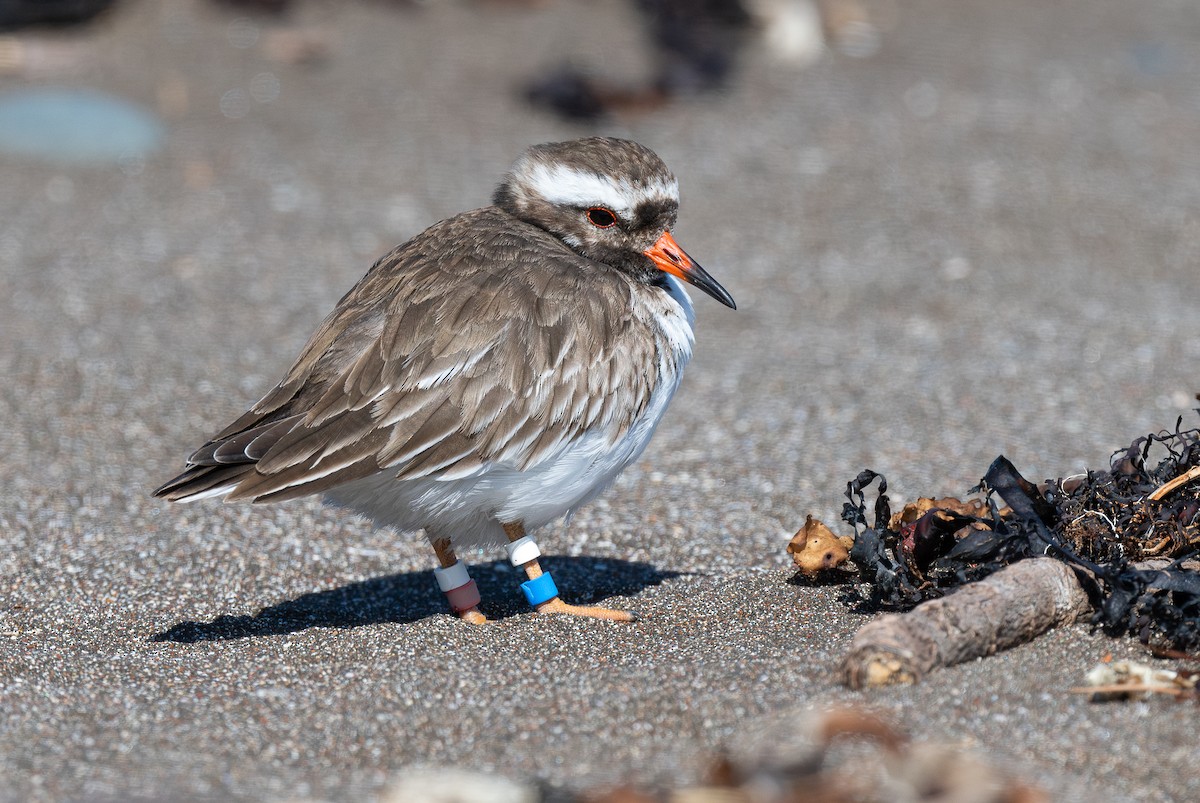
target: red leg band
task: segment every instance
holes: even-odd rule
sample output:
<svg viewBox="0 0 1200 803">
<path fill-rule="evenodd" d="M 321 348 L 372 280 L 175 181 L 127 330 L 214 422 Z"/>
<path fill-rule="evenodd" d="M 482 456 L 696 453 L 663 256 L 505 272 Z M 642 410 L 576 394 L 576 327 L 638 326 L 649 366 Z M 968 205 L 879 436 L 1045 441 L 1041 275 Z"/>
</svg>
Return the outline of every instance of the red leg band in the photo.
<svg viewBox="0 0 1200 803">
<path fill-rule="evenodd" d="M 457 613 L 469 610 L 477 606 L 481 602 L 481 597 L 474 580 L 470 581 L 463 585 L 445 592 L 447 598 L 452 609 Z"/>
</svg>

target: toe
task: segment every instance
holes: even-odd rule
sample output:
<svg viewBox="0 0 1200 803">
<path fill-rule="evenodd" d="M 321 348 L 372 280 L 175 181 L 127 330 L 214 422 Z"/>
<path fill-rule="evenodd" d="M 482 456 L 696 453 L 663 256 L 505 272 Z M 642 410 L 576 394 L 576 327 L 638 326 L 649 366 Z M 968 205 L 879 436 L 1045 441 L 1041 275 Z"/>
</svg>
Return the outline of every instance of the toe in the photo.
<svg viewBox="0 0 1200 803">
<path fill-rule="evenodd" d="M 560 614 L 624 622 L 633 622 L 638 620 L 637 614 L 629 611 L 617 610 L 591 606 L 579 606 L 567 604 L 557 597 L 536 607 L 537 613 L 548 614 Z"/>
</svg>

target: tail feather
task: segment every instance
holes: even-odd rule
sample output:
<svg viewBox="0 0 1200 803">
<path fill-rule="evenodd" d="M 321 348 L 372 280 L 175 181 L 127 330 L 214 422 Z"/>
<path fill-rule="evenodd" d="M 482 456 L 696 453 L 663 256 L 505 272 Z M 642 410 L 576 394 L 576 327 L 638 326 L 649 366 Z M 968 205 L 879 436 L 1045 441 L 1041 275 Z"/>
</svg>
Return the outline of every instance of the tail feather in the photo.
<svg viewBox="0 0 1200 803">
<path fill-rule="evenodd" d="M 232 465 L 201 465 L 193 466 L 161 486 L 154 491 L 154 496 L 164 498 L 170 501 L 183 502 L 224 495 L 232 491 L 246 474 L 254 471 L 254 466 L 251 462 Z"/>
<path fill-rule="evenodd" d="M 276 442 L 295 427 L 303 416 L 295 415 L 258 424 L 228 436 L 220 437 L 208 442 L 189 457 L 188 462 L 195 465 L 228 464 L 235 464 L 258 461 Z"/>
<path fill-rule="evenodd" d="M 301 420 L 302 416 L 294 415 L 257 424 L 251 419 L 245 429 L 224 433 L 198 449 L 189 457 L 187 469 L 155 490 L 153 495 L 172 501 L 185 502 L 230 494 L 256 472 L 256 464 L 270 449 Z"/>
</svg>

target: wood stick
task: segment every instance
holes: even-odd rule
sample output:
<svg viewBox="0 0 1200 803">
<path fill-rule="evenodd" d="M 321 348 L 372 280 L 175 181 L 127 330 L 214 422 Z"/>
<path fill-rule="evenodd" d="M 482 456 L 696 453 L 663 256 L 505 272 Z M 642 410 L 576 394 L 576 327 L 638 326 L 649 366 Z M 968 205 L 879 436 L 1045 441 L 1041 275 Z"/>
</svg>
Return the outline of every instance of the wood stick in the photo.
<svg viewBox="0 0 1200 803">
<path fill-rule="evenodd" d="M 1188 471 L 1164 484 L 1149 495 L 1147 499 L 1153 501 L 1157 501 L 1161 499 L 1169 493 L 1180 486 L 1200 476 L 1200 466 L 1192 466 Z"/>
<path fill-rule="evenodd" d="M 1019 561 L 980 581 L 965 585 L 944 598 L 928 601 L 903 614 L 887 614 L 864 625 L 855 636 L 842 666 L 843 681 L 853 689 L 916 681 L 932 670 L 995 653 L 1025 642 L 1058 625 L 1069 624 L 1090 612 L 1089 600 L 1071 568 L 1060 560 L 1042 557 Z"/>
</svg>

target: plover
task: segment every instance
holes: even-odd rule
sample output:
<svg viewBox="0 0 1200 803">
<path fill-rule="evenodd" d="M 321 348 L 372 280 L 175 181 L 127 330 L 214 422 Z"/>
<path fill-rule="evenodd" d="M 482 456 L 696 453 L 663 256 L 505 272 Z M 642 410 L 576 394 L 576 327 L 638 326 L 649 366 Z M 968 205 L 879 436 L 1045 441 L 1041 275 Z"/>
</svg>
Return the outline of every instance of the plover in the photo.
<svg viewBox="0 0 1200 803">
<path fill-rule="evenodd" d="M 532 146 L 517 160 L 486 207 L 444 219 L 382 257 L 336 305 L 276 387 L 188 458 L 186 470 L 154 492 L 174 502 L 211 498 L 269 503 L 314 494 L 401 532 L 423 529 L 438 558 L 435 579 L 455 612 L 469 622 L 484 622 L 478 590 L 455 549 L 506 544 L 510 560 L 528 577 L 521 587 L 534 610 L 628 621 L 629 612 L 566 604 L 538 562 L 541 552 L 529 533 L 594 499 L 644 450 L 676 389 L 693 349 L 693 310 L 680 278 L 733 309 L 733 298 L 676 243 L 671 233 L 678 211 L 678 182 L 656 154 L 633 141 L 598 137 Z"/>
</svg>

